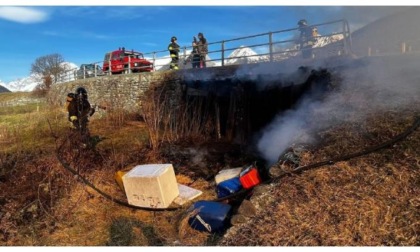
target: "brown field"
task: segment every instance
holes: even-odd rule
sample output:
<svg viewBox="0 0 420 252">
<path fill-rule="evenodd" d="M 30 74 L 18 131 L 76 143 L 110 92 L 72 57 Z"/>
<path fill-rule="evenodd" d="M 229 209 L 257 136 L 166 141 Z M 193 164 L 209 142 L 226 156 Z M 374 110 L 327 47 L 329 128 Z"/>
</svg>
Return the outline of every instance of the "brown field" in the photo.
<svg viewBox="0 0 420 252">
<path fill-rule="evenodd" d="M 74 139 L 63 108 L 52 108 L 44 104 L 29 104 L 20 107 L 0 109 L 0 245 L 5 246 L 261 246 L 418 246 L 420 242 L 420 133 L 418 129 L 403 140 L 388 148 L 364 156 L 284 177 L 272 184 L 270 193 L 271 197 L 265 208 L 260 210 L 246 223 L 231 228 L 225 236 L 210 234 L 194 230 L 187 225 L 185 213 L 186 206 L 175 211 L 155 212 L 127 208 L 104 198 L 65 169 L 56 158 L 56 149 L 62 145 L 64 159 L 83 176 L 107 194 L 124 201 L 125 195 L 114 180 L 114 173 L 119 170 L 127 170 L 138 164 L 172 162 L 179 182 L 203 191 L 199 199 L 211 200 L 216 197 L 212 175 L 223 167 L 236 167 L 248 161 L 250 157 L 236 157 L 235 146 L 219 142 L 201 144 L 189 142 L 175 145 L 157 152 L 150 149 L 147 128 L 137 115 L 128 115 L 118 111 L 98 113 L 92 117 L 89 127 L 91 135 L 101 137 L 93 150 L 82 149 Z M 314 163 L 361 150 L 388 140 L 402 132 L 412 124 L 419 112 L 419 104 L 414 104 L 409 108 L 369 115 L 363 124 L 341 124 L 319 133 L 322 143 L 302 156 L 302 165 Z M 192 147 L 198 150 L 204 150 L 210 146 L 221 152 L 206 152 L 201 163 L 191 161 L 193 157 L 186 150 Z M 0 99 L 9 99 L 1 93 Z"/>
</svg>

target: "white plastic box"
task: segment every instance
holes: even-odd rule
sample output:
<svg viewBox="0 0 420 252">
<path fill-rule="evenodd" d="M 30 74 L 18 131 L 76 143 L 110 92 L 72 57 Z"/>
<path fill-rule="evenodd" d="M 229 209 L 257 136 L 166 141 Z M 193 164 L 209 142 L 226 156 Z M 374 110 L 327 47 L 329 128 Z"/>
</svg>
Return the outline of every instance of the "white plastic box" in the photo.
<svg viewBox="0 0 420 252">
<path fill-rule="evenodd" d="M 161 208 L 167 208 L 179 194 L 178 184 L 177 183 L 174 170 L 172 164 L 147 164 L 145 165 L 138 165 L 136 166 L 122 177 L 123 182 L 127 198 L 129 204 L 142 207 Z"/>
</svg>

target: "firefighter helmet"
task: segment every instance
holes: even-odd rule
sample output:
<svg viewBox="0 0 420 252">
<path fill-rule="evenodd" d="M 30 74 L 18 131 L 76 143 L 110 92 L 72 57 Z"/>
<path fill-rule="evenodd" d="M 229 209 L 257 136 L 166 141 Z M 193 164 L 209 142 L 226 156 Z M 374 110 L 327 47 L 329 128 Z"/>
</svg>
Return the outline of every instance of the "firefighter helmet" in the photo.
<svg viewBox="0 0 420 252">
<path fill-rule="evenodd" d="M 307 25 L 307 21 L 305 19 L 301 19 L 300 21 L 299 19 L 298 25 L 301 26 L 306 26 Z"/>
<path fill-rule="evenodd" d="M 86 89 L 83 87 L 78 87 L 76 90 L 76 96 L 79 98 L 86 100 L 88 99 L 88 97 Z"/>
<path fill-rule="evenodd" d="M 83 87 L 78 87 L 76 90 L 76 94 L 87 94 L 87 92 L 85 88 Z"/>
<path fill-rule="evenodd" d="M 177 39 L 174 35 L 171 39 L 171 42 L 173 42 L 177 40 Z"/>
</svg>

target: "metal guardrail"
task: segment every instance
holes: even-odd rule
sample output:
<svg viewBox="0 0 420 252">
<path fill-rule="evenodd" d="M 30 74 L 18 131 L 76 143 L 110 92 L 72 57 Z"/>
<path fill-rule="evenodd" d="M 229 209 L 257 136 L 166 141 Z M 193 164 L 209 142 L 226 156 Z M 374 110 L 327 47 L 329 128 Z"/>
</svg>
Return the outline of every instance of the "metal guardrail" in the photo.
<svg viewBox="0 0 420 252">
<path fill-rule="evenodd" d="M 285 60 L 292 57 L 301 57 L 302 48 L 299 48 L 299 27 L 277 31 L 258 34 L 214 42 L 208 43 L 208 56 L 206 60 L 207 67 L 214 67 L 238 64 L 246 64 L 262 62 L 272 62 Z M 321 34 L 315 37 L 317 42 L 312 48 L 313 53 L 311 57 L 326 57 L 334 55 L 348 55 L 351 51 L 351 36 L 348 22 L 345 20 L 337 20 L 329 22 L 311 25 L 308 27 L 316 27 Z M 168 50 L 165 50 L 143 53 L 145 59 L 153 63 L 153 71 L 168 70 L 171 59 Z M 102 75 L 111 75 L 111 72 L 96 72 L 96 65 L 103 66 L 104 61 L 90 63 L 95 65 L 95 70 L 92 75 L 86 75 L 84 70 L 82 75 L 76 76 L 77 69 L 69 69 L 58 82 L 62 82 L 91 77 L 96 77 Z M 182 46 L 179 63 L 180 69 L 185 68 L 192 68 L 183 64 L 192 50 L 192 45 L 190 46 Z M 241 47 L 247 47 L 253 49 L 256 55 L 236 56 L 227 56 Z M 133 72 L 133 68 L 128 63 L 128 69 L 124 69 L 124 72 L 129 73 Z"/>
<path fill-rule="evenodd" d="M 361 55 L 366 56 L 386 56 L 406 54 L 418 54 L 420 51 L 420 39 L 406 39 L 398 42 L 385 44 L 380 42 L 380 41 L 373 44 L 366 45 L 367 48 L 366 51 L 360 52 Z"/>
</svg>

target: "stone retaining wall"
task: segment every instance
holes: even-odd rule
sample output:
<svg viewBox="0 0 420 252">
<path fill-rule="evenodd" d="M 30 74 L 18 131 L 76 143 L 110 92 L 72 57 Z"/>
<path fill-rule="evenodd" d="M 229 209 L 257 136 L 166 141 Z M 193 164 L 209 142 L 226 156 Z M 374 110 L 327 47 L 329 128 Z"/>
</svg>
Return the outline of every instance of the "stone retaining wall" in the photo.
<svg viewBox="0 0 420 252">
<path fill-rule="evenodd" d="M 149 87 L 151 83 L 158 82 L 164 82 L 169 79 L 180 83 L 187 79 L 208 79 L 217 77 L 221 78 L 225 78 L 234 73 L 238 66 L 231 67 L 181 70 L 177 71 L 168 71 L 144 73 L 129 74 L 105 76 L 94 78 L 83 79 L 65 83 L 53 85 L 48 95 L 47 99 L 51 104 L 62 106 L 65 102 L 67 94 L 75 91 L 78 87 L 82 86 L 87 90 L 90 103 L 107 107 L 108 108 L 120 108 L 130 112 L 137 111 L 141 108 L 140 98 Z"/>
</svg>

